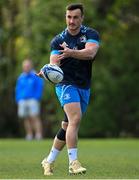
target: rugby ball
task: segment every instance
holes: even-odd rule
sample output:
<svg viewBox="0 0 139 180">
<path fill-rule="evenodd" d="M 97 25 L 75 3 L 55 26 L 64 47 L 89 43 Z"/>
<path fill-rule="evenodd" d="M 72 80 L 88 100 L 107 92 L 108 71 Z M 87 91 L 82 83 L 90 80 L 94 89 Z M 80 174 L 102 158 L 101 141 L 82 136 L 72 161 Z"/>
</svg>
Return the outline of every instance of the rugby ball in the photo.
<svg viewBox="0 0 139 180">
<path fill-rule="evenodd" d="M 55 84 L 59 83 L 63 80 L 64 74 L 61 68 L 58 66 L 54 64 L 46 64 L 46 66 L 45 64 L 41 70 L 41 73 L 44 78 L 45 79 Z"/>
</svg>

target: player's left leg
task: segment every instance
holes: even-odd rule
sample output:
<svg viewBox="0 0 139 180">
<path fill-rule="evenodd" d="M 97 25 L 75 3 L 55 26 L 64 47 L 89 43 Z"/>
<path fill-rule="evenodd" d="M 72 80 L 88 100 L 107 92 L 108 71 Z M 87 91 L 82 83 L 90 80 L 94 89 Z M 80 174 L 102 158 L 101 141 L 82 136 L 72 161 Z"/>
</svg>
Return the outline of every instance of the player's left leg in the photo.
<svg viewBox="0 0 139 180">
<path fill-rule="evenodd" d="M 69 173 L 72 174 L 81 174 L 86 172 L 86 168 L 82 167 L 81 163 L 78 161 L 77 152 L 78 133 L 80 123 L 82 115 L 80 103 L 79 102 L 75 102 L 73 103 L 69 103 L 64 105 L 64 109 L 68 117 L 69 122 L 66 133 L 66 142 L 68 151 L 69 161 Z"/>
<path fill-rule="evenodd" d="M 81 120 L 82 114 L 80 104 L 79 102 L 72 102 L 74 103 L 69 103 L 64 105 L 64 109 L 68 117 L 69 121 L 69 122 L 66 133 L 66 139 L 67 147 L 68 149 L 72 148 L 76 148 L 77 146 L 78 133 L 79 125 Z"/>
<path fill-rule="evenodd" d="M 66 140 L 68 151 L 70 165 L 69 166 L 69 173 L 72 174 L 81 174 L 86 172 L 86 168 L 82 167 L 81 163 L 78 160 L 77 154 L 77 150 L 78 132 L 80 123 L 82 116 L 82 114 L 86 111 L 89 100 L 90 94 L 90 89 L 82 89 L 78 88 L 74 89 L 73 87 L 73 92 L 71 93 L 72 101 L 74 102 L 70 103 L 67 103 L 67 105 L 65 101 L 64 109 L 68 117 L 69 122 L 66 133 Z"/>
</svg>

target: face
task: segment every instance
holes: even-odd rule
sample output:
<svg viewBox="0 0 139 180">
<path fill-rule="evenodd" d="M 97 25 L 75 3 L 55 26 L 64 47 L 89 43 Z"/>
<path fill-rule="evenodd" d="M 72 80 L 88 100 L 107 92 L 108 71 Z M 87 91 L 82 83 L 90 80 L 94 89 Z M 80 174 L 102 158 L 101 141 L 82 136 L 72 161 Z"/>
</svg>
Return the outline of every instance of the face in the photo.
<svg viewBox="0 0 139 180">
<path fill-rule="evenodd" d="M 73 10 L 67 10 L 66 13 L 66 22 L 68 30 L 73 32 L 74 31 L 78 31 L 79 30 L 81 25 L 83 21 L 83 17 L 81 13 L 80 9 L 77 9 Z"/>
<path fill-rule="evenodd" d="M 22 67 L 24 72 L 29 73 L 30 72 L 32 68 L 32 64 L 31 61 L 27 60 L 26 59 L 23 63 Z"/>
</svg>

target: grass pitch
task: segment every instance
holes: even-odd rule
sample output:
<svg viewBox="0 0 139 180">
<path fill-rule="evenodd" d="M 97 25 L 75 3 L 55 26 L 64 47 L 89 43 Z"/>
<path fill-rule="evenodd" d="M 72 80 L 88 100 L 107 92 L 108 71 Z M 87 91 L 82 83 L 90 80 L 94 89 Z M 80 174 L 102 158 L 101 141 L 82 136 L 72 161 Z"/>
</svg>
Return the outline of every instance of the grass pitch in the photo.
<svg viewBox="0 0 139 180">
<path fill-rule="evenodd" d="M 52 140 L 34 141 L 28 142 L 24 140 L 16 139 L 0 139 L 0 179 L 29 179 L 27 178 L 34 179 L 95 179 L 99 178 L 100 179 L 104 178 L 109 179 L 119 178 L 132 179 L 139 178 L 139 139 L 98 139 L 100 140 L 92 139 L 88 139 L 80 140 L 78 145 L 79 149 L 79 158 L 82 163 L 87 169 L 87 173 L 84 175 L 80 175 L 72 176 L 68 175 L 68 161 L 66 149 L 59 155 L 55 164 L 55 169 L 54 176 L 47 177 L 43 176 L 43 171 L 40 165 L 41 161 L 48 153 L 52 144 Z"/>
</svg>

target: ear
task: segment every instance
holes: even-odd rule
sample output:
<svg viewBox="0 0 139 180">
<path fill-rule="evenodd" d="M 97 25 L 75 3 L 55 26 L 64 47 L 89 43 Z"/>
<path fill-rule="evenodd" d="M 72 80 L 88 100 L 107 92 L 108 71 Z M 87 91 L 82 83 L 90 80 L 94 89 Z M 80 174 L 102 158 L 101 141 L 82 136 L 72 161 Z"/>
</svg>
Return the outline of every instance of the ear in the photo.
<svg viewBox="0 0 139 180">
<path fill-rule="evenodd" d="M 84 19 L 84 15 L 82 15 L 82 23 Z"/>
</svg>

